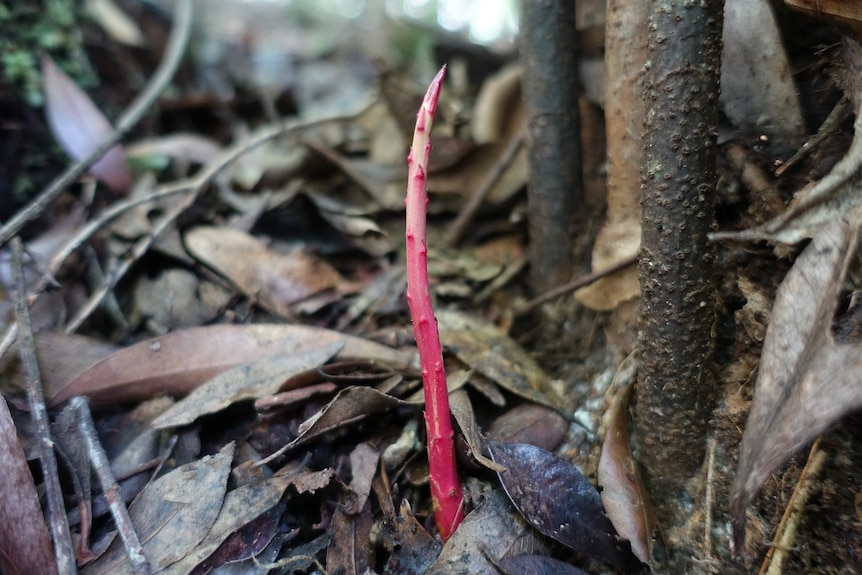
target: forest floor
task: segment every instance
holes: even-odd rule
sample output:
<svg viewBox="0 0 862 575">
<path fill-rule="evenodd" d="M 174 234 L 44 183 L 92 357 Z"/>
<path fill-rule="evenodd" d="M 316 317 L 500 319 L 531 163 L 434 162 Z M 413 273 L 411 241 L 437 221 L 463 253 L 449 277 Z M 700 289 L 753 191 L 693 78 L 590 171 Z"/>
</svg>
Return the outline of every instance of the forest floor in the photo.
<svg viewBox="0 0 862 575">
<path fill-rule="evenodd" d="M 639 529 L 611 512 L 611 528 L 596 491 L 600 453 L 608 435 L 625 435 L 636 369 L 637 299 L 597 312 L 569 293 L 531 307 L 528 280 L 528 174 L 517 54 L 511 45 L 496 51 L 413 25 L 306 13 L 277 18 L 275 8 L 225 1 L 209 11 L 197 6 L 191 42 L 175 75 L 109 161 L 71 184 L 24 228 L 23 285 L 15 285 L 16 262 L 5 253 L 0 266 L 6 320 L 0 386 L 40 493 L 50 488 L 38 461 L 40 432 L 30 416 L 25 347 L 14 299 L 28 297 L 43 390 L 60 468 L 58 476 L 79 569 L 88 574 L 133 572 L 102 487 L 91 476 L 80 406 L 69 399 L 87 395 L 99 436 L 151 568 L 165 573 L 573 573 L 638 572 L 644 569 L 614 532 Z M 688 573 L 751 573 L 772 561 L 772 573 L 862 573 L 862 439 L 858 415 L 849 415 L 768 479 L 748 510 L 747 560 L 730 559 L 730 494 L 763 342 L 776 291 L 801 250 L 753 242 L 719 242 L 715 279 L 720 299 L 715 356 L 717 398 L 704 467 L 686 525 L 631 544 L 661 556 L 662 540 L 689 550 Z M 138 46 L 122 43 L 109 20 L 76 20 L 82 51 L 56 59 L 73 77 L 83 54 L 96 81 L 90 86 L 43 63 L 45 99 L 57 114 L 51 122 L 12 84 L 0 84 L 4 137 L 0 144 L 0 215 L 6 224 L 63 170 L 105 137 L 102 117 L 117 119 L 163 63 L 175 17 L 149 3 L 123 3 L 143 38 Z M 429 496 L 419 367 L 405 298 L 404 199 L 407 148 L 426 83 L 444 61 L 450 66 L 434 130 L 429 182 L 429 267 L 448 372 L 468 518 L 445 545 L 438 539 Z M 778 178 L 773 173 L 802 145 L 754 128 L 737 128 L 725 117 L 719 131 L 717 229 L 750 228 L 782 213 L 796 190 L 827 175 L 852 142 L 853 117 L 847 112 L 824 143 Z M 834 32 L 826 28 L 797 42 L 786 41 L 800 20 L 779 19 L 798 92 L 802 135 L 814 134 L 841 98 Z M 581 101 L 585 196 L 572 280 L 591 273 L 591 251 L 608 207 L 602 109 L 588 86 Z M 834 315 L 843 342 L 857 338 L 852 264 Z M 601 66 L 603 23 L 581 30 L 588 63 Z M 602 484 L 602 494 L 642 492 L 617 476 Z M 632 464 L 626 440 L 610 457 L 619 469 Z M 0 572 L 15 573 L 11 551 L 0 559 Z M 94 105 L 82 104 L 72 84 L 82 84 Z"/>
</svg>

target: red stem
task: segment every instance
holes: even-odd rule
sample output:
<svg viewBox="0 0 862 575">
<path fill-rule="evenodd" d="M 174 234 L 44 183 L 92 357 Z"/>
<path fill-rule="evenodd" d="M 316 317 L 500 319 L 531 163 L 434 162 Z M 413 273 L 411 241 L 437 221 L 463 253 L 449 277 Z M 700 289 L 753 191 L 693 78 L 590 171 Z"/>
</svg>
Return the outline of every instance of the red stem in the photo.
<svg viewBox="0 0 862 575">
<path fill-rule="evenodd" d="M 408 160 L 408 186 L 406 204 L 407 299 L 422 367 L 425 404 L 425 419 L 428 442 L 430 485 L 436 523 L 442 539 L 446 541 L 464 518 L 463 491 L 456 471 L 454 436 L 451 420 L 445 369 L 436 319 L 433 312 L 428 280 L 426 234 L 426 211 L 428 200 L 426 185 L 426 172 L 431 151 L 430 133 L 443 79 L 446 69 L 445 64 L 431 83 L 418 113 L 414 137 Z"/>
</svg>

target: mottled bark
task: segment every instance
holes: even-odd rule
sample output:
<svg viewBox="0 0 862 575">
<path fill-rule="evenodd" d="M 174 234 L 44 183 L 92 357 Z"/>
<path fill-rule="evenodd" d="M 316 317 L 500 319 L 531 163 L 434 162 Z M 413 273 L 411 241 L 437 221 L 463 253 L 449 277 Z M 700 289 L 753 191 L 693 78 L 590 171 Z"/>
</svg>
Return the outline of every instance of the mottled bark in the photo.
<svg viewBox="0 0 862 575">
<path fill-rule="evenodd" d="M 685 0 L 663 0 L 650 3 L 647 72 L 645 80 L 646 114 L 644 124 L 644 150 L 642 166 L 642 241 L 638 268 L 641 287 L 640 361 L 635 422 L 640 448 L 640 460 L 645 468 L 647 480 L 665 523 L 676 523 L 685 518 L 686 482 L 701 470 L 715 391 L 711 371 L 716 295 L 711 281 L 713 253 L 706 237 L 714 218 L 713 199 L 717 177 L 715 168 L 723 2 L 716 0 L 693 2 Z"/>
<path fill-rule="evenodd" d="M 576 207 L 582 200 L 582 184 L 580 158 L 574 2 L 570 0 L 532 0 L 524 3 L 521 27 L 521 55 L 524 68 L 524 97 L 527 120 L 527 141 L 531 176 L 528 188 L 531 282 L 533 292 L 543 292 L 568 281 L 572 274 L 572 218 Z"/>
</svg>

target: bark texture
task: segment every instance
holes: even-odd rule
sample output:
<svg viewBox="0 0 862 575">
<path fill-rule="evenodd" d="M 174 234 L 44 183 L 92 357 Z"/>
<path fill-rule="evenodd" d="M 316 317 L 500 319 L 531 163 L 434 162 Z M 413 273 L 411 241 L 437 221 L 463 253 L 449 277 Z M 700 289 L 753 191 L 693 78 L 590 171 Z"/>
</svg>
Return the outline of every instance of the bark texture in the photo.
<svg viewBox="0 0 862 575">
<path fill-rule="evenodd" d="M 533 0 L 524 3 L 521 26 L 521 52 L 524 69 L 524 98 L 527 121 L 527 139 L 531 175 L 528 188 L 531 282 L 534 292 L 540 293 L 567 282 L 572 276 L 572 220 L 575 208 L 582 200 L 582 179 L 580 158 L 575 20 L 575 3 L 570 0 Z"/>
<path fill-rule="evenodd" d="M 656 0 L 650 3 L 647 72 L 645 79 L 646 114 L 644 124 L 644 152 L 642 166 L 642 239 L 638 269 L 641 288 L 640 362 L 635 419 L 640 448 L 640 459 L 646 471 L 647 481 L 665 524 L 677 523 L 685 518 L 686 482 L 701 470 L 715 391 L 711 371 L 716 295 L 711 281 L 713 254 L 706 238 L 714 219 L 713 200 L 716 182 L 716 126 L 718 111 L 723 1 Z"/>
</svg>

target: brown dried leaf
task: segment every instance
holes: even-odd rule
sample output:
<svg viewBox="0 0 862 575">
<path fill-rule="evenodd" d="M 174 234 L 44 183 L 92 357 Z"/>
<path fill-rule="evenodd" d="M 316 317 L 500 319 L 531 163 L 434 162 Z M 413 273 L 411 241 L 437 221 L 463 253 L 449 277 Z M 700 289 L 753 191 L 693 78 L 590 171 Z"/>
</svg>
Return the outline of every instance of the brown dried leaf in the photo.
<svg viewBox="0 0 862 575">
<path fill-rule="evenodd" d="M 342 391 L 317 413 L 303 423 L 300 427 L 300 435 L 289 444 L 285 449 L 289 449 L 318 437 L 331 431 L 356 422 L 368 416 L 386 412 L 399 407 L 409 406 L 411 404 L 368 387 L 348 387 Z"/>
<path fill-rule="evenodd" d="M 219 516 L 222 508 L 235 448 L 235 443 L 229 443 L 218 453 L 179 467 L 148 485 L 135 499 L 129 507 L 129 514 L 149 564 L 156 570 L 160 570 L 184 558 L 203 541 Z M 83 575 L 108 574 L 115 575 L 132 574 L 133 570 L 125 549 L 119 538 L 115 538 L 105 554 L 84 569 Z"/>
<path fill-rule="evenodd" d="M 70 377 L 81 373 L 90 366 L 117 351 L 117 346 L 87 336 L 47 331 L 42 331 L 35 334 L 36 351 L 42 382 L 47 394 L 52 390 L 56 390 L 69 381 Z M 24 374 L 21 369 L 19 353 L 5 353 L 0 360 L 0 379 L 13 383 L 22 389 L 25 387 Z"/>
<path fill-rule="evenodd" d="M 53 134 L 69 156 L 76 160 L 80 160 L 88 156 L 113 134 L 114 130 L 110 123 L 83 90 L 54 63 L 48 55 L 42 58 L 42 70 L 44 85 L 46 115 Z M 108 150 L 105 155 L 90 167 L 89 172 L 117 193 L 125 192 L 131 187 L 132 178 L 123 148 L 118 144 Z"/>
<path fill-rule="evenodd" d="M 432 537 L 415 518 L 407 500 L 402 500 L 398 515 L 387 521 L 383 521 L 380 528 L 382 543 L 390 553 L 384 573 L 425 573 L 439 555 L 441 546 L 438 540 Z"/>
<path fill-rule="evenodd" d="M 374 546 L 369 544 L 374 521 L 369 505 L 365 505 L 357 515 L 350 515 L 340 507 L 335 508 L 330 526 L 331 538 L 326 557 L 326 567 L 328 572 L 349 575 L 363 575 L 370 572 L 371 568 L 374 564 Z"/>
<path fill-rule="evenodd" d="M 531 403 L 524 403 L 508 411 L 496 419 L 491 425 L 488 431 L 488 438 L 493 440 L 511 443 L 524 443 L 537 446 L 552 452 L 563 440 L 569 428 L 569 422 L 557 412 L 544 406 Z"/>
<path fill-rule="evenodd" d="M 36 486 L 17 436 L 16 428 L 4 398 L 0 394 L 0 461 L 2 465 L 0 476 L 0 565 L 3 571 L 9 575 L 36 573 L 54 574 L 58 572 L 52 543 L 43 517 Z"/>
<path fill-rule="evenodd" d="M 652 535 L 656 526 L 656 520 L 650 500 L 631 453 L 629 439 L 627 411 L 633 385 L 630 384 L 615 395 L 605 416 L 607 428 L 598 467 L 598 483 L 602 487 L 601 499 L 609 519 L 620 536 L 630 541 L 634 554 L 643 562 L 648 563 L 652 557 Z"/>
<path fill-rule="evenodd" d="M 321 338 L 314 342 L 315 347 L 309 350 L 260 358 L 255 361 L 241 365 L 221 373 L 197 388 L 153 421 L 153 428 L 160 429 L 188 424 L 201 416 L 222 410 L 238 401 L 260 398 L 277 392 L 284 382 L 294 376 L 318 367 L 342 349 L 344 343 L 331 331 L 328 338 Z"/>
<path fill-rule="evenodd" d="M 192 255 L 225 276 L 245 294 L 273 313 L 285 318 L 292 317 L 291 305 L 323 291 L 337 286 L 342 280 L 337 271 L 328 264 L 298 249 L 288 254 L 281 254 L 270 249 L 262 242 L 244 232 L 228 228 L 198 227 L 187 232 L 184 237 L 187 248 Z"/>
<path fill-rule="evenodd" d="M 58 405 L 77 395 L 88 395 L 95 406 L 137 401 L 161 394 L 181 396 L 223 371 L 262 357 L 313 349 L 318 341 L 332 339 L 333 334 L 344 341 L 344 347 L 336 358 L 361 358 L 382 363 L 398 370 L 416 371 L 416 352 L 401 351 L 360 338 L 320 328 L 298 325 L 259 324 L 255 325 L 217 325 L 181 330 L 122 349 L 104 359 L 62 386 L 46 387 L 46 396 L 53 397 L 51 405 Z"/>
<path fill-rule="evenodd" d="M 798 258 L 777 291 L 771 322 L 766 333 L 754 398 L 742 442 L 738 468 L 731 495 L 731 515 L 736 553 L 743 552 L 745 508 L 759 490 L 763 482 L 797 450 L 823 432 L 844 415 L 862 405 L 862 389 L 858 375 L 862 367 L 862 348 L 857 344 L 836 343 L 831 331 L 839 294 L 848 263 L 852 258 L 862 215 L 858 209 L 849 216 L 836 217 L 815 237 Z"/>
<path fill-rule="evenodd" d="M 483 440 L 475 416 L 469 396 L 466 391 L 460 389 L 450 393 L 450 410 L 461 431 L 470 451 L 470 455 L 477 463 L 495 472 L 505 471 L 503 467 L 495 463 L 483 454 Z"/>
<path fill-rule="evenodd" d="M 446 348 L 452 350 L 456 356 L 469 366 L 512 393 L 528 400 L 557 409 L 564 409 L 566 404 L 551 386 L 551 381 L 535 361 L 513 340 L 503 333 L 494 325 L 464 313 L 448 310 L 438 310 L 437 315 L 441 339 Z"/>
</svg>

